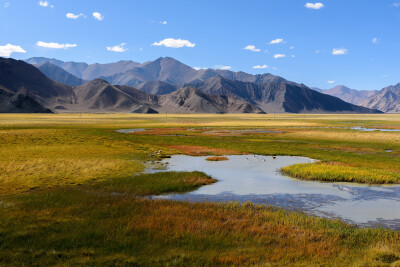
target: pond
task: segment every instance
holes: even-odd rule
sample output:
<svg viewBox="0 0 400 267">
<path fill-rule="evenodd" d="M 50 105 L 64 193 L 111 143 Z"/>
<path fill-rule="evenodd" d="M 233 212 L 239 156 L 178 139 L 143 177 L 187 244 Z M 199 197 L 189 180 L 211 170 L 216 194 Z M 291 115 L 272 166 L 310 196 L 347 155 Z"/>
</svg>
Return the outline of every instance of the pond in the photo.
<svg viewBox="0 0 400 267">
<path fill-rule="evenodd" d="M 278 171 L 281 167 L 299 163 L 311 163 L 315 160 L 302 157 L 280 156 L 275 157 L 254 155 L 242 155 L 228 156 L 229 160 L 214 162 L 205 160 L 207 157 L 196 157 L 180 155 L 176 155 L 162 161 L 167 165 L 166 171 L 201 171 L 219 180 L 215 184 L 204 186 L 195 191 L 184 194 L 172 194 L 152 197 L 157 198 L 200 202 L 205 201 L 216 202 L 237 201 L 241 202 L 250 201 L 255 203 L 276 206 L 288 209 L 302 211 L 307 214 L 332 218 L 339 218 L 344 221 L 362 226 L 383 226 L 400 230 L 400 186 L 378 186 L 344 183 L 331 183 L 312 181 L 305 181 L 284 176 Z"/>
<path fill-rule="evenodd" d="M 137 128 L 133 129 L 123 129 L 115 130 L 116 132 L 123 133 L 127 133 L 142 132 L 146 130 L 147 129 L 140 128 Z"/>
<path fill-rule="evenodd" d="M 400 129 L 392 129 L 376 128 L 372 128 L 356 127 L 351 127 L 350 129 L 362 131 L 374 131 L 391 132 L 400 132 Z"/>
</svg>

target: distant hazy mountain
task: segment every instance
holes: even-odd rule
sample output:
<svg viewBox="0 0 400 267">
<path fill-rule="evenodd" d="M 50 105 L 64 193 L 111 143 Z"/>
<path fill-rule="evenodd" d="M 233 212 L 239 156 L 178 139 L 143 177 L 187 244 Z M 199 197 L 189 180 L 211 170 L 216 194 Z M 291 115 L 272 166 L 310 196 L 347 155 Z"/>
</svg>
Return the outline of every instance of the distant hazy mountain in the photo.
<svg viewBox="0 0 400 267">
<path fill-rule="evenodd" d="M 168 57 L 161 58 L 141 64 L 131 61 L 122 61 L 106 64 L 95 64 L 89 65 L 85 63 L 73 62 L 65 62 L 54 59 L 42 58 L 30 58 L 25 61 L 35 65 L 45 62 L 49 62 L 64 69 L 75 76 L 86 80 L 90 80 L 98 78 L 102 78 L 112 84 L 133 86 L 137 87 L 147 82 L 161 81 L 173 85 L 207 80 L 212 77 L 219 75 L 225 78 L 238 81 L 258 83 L 273 82 L 277 82 L 286 81 L 283 78 L 269 74 L 252 75 L 244 72 L 235 72 L 227 70 L 220 70 L 210 69 L 196 70 L 172 58 Z M 149 93 L 152 89 L 147 88 L 143 90 Z M 159 85 L 151 85 L 152 87 Z"/>
<path fill-rule="evenodd" d="M 220 76 L 215 76 L 205 81 L 186 84 L 182 87 L 191 86 L 197 88 L 206 94 L 229 95 L 258 106 L 266 112 L 270 113 L 274 112 L 307 113 L 330 113 L 334 112 L 349 113 L 376 113 L 377 111 L 347 103 L 338 98 L 323 94 L 315 91 L 303 85 L 287 81 L 283 79 L 278 82 L 273 81 L 261 83 L 260 84 L 248 82 L 235 81 L 224 78 Z"/>
<path fill-rule="evenodd" d="M 15 93 L 6 89 L 0 89 L 0 113 L 51 113 L 51 111 L 43 106 L 39 103 L 30 97 L 26 95 L 20 94 Z"/>
<path fill-rule="evenodd" d="M 351 89 L 347 87 L 342 85 L 339 85 L 327 90 L 323 90 L 322 93 L 337 97 L 349 103 L 355 104 L 358 105 L 364 101 L 369 97 L 373 95 L 379 91 L 373 90 L 374 91 L 363 90 L 359 90 Z"/>
<path fill-rule="evenodd" d="M 71 74 L 79 78 L 86 80 L 92 80 L 101 77 L 109 76 L 118 73 L 124 72 L 133 68 L 141 64 L 131 61 L 121 61 L 113 63 L 103 64 L 90 64 L 79 62 L 64 62 L 56 59 L 52 59 L 41 57 L 36 57 L 25 60 L 28 63 L 35 65 L 46 62 L 49 62 L 57 66 L 62 68 Z"/>
<path fill-rule="evenodd" d="M 174 85 L 161 81 L 150 81 L 141 84 L 137 86 L 137 90 L 138 89 L 141 91 L 153 94 L 161 95 L 166 94 L 168 94 L 175 91 L 179 88 L 178 86 Z"/>
<path fill-rule="evenodd" d="M 44 62 L 39 64 L 33 65 L 36 67 L 44 74 L 49 78 L 60 83 L 71 86 L 78 86 L 88 82 L 75 76 L 66 71 L 60 67 L 57 66 L 49 62 Z"/>
<path fill-rule="evenodd" d="M 384 112 L 392 113 L 396 113 L 400 112 L 400 83 L 398 84 L 393 86 L 389 86 L 384 88 L 361 103 L 361 105 L 371 108 L 378 109 Z"/>
</svg>

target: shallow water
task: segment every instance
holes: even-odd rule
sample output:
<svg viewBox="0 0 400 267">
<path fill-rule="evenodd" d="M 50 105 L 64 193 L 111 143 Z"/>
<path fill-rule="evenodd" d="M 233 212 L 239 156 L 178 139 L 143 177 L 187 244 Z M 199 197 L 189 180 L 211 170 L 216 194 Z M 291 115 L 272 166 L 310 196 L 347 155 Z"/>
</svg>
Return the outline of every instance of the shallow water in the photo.
<svg viewBox="0 0 400 267">
<path fill-rule="evenodd" d="M 169 159 L 164 159 L 163 163 L 169 162 L 166 171 L 202 171 L 219 180 L 216 184 L 204 186 L 193 192 L 182 194 L 173 194 L 153 197 L 173 200 L 206 201 L 218 202 L 227 201 L 251 201 L 258 204 L 263 204 L 303 211 L 308 214 L 333 218 L 340 218 L 345 221 L 363 226 L 384 226 L 394 229 L 400 229 L 400 186 L 371 186 L 359 184 L 341 183 L 327 183 L 295 179 L 281 175 L 279 171 L 281 167 L 299 163 L 309 163 L 315 160 L 302 157 L 279 156 L 274 159 L 270 156 L 260 156 L 246 155 L 228 156 L 228 161 L 211 162 L 204 159 L 207 157 L 197 157 L 177 155 Z"/>
<path fill-rule="evenodd" d="M 376 128 L 372 128 L 356 127 L 351 127 L 350 129 L 362 131 L 374 131 L 391 132 L 400 132 L 400 129 L 388 129 Z"/>
<path fill-rule="evenodd" d="M 140 132 L 144 131 L 147 129 L 140 128 L 137 128 L 133 129 L 123 129 L 115 130 L 116 132 L 123 133 L 127 133 Z"/>
</svg>

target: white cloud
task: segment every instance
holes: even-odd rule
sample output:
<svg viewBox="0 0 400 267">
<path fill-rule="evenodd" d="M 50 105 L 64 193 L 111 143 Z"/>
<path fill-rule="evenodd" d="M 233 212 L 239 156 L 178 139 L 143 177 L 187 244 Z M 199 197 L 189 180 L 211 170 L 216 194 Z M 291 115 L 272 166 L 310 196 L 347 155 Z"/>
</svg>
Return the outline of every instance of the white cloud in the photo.
<svg viewBox="0 0 400 267">
<path fill-rule="evenodd" d="M 258 52 L 262 50 L 258 49 L 253 45 L 248 45 L 243 49 L 255 52 Z"/>
<path fill-rule="evenodd" d="M 92 14 L 95 19 L 101 21 L 104 19 L 104 15 L 100 14 L 102 13 L 97 12 L 93 12 Z"/>
<path fill-rule="evenodd" d="M 118 52 L 125 52 L 127 49 L 123 47 L 127 44 L 125 43 L 121 43 L 120 45 L 116 45 L 111 47 L 107 47 L 108 52 L 109 51 Z"/>
<path fill-rule="evenodd" d="M 291 47 L 288 49 L 292 50 L 296 47 L 292 46 L 289 46 Z"/>
<path fill-rule="evenodd" d="M 166 25 L 167 23 L 167 21 L 160 21 L 160 24 Z"/>
<path fill-rule="evenodd" d="M 335 82 L 334 80 L 330 80 L 326 82 L 330 84 L 336 83 Z"/>
<path fill-rule="evenodd" d="M 39 41 L 35 44 L 38 46 L 47 48 L 60 49 L 66 49 L 74 47 L 78 46 L 75 44 L 61 44 L 52 42 L 48 43 L 41 41 Z"/>
<path fill-rule="evenodd" d="M 306 8 L 318 10 L 324 7 L 324 4 L 320 3 L 306 3 L 305 6 Z"/>
<path fill-rule="evenodd" d="M 269 66 L 264 64 L 265 65 L 259 65 L 253 66 L 253 69 L 264 69 L 269 68 Z"/>
<path fill-rule="evenodd" d="M 400 3 L 394 3 L 390 6 L 398 8 L 399 6 L 400 8 Z"/>
<path fill-rule="evenodd" d="M 344 55 L 348 53 L 348 50 L 344 48 L 334 48 L 332 51 L 332 55 Z"/>
<path fill-rule="evenodd" d="M 232 69 L 232 67 L 231 66 L 217 65 L 213 67 L 217 68 L 215 69 L 228 70 Z"/>
<path fill-rule="evenodd" d="M 268 44 L 271 44 L 269 45 L 273 44 L 277 44 L 284 43 L 284 39 L 280 38 L 276 39 L 275 39 L 269 42 Z"/>
<path fill-rule="evenodd" d="M 283 54 L 275 54 L 274 57 L 276 59 L 280 58 L 284 58 L 287 56 Z"/>
<path fill-rule="evenodd" d="M 67 18 L 72 19 L 77 19 L 82 16 L 83 18 L 85 15 L 81 13 L 79 14 L 67 13 L 66 16 Z"/>
<path fill-rule="evenodd" d="M 152 45 L 153 46 L 162 46 L 174 48 L 189 47 L 195 47 L 195 43 L 191 43 L 190 41 L 181 39 L 165 38 L 167 39 L 162 40 L 158 42 L 154 42 Z"/>
<path fill-rule="evenodd" d="M 297 57 L 295 55 L 291 55 L 292 59 L 293 58 Z"/>
<path fill-rule="evenodd" d="M 198 70 L 204 70 L 209 68 L 205 67 L 200 67 L 197 66 L 193 67 L 193 69 Z"/>
<path fill-rule="evenodd" d="M 8 44 L 4 46 L 0 46 L 0 56 L 4 57 L 8 57 L 11 56 L 12 53 L 26 53 L 26 52 L 21 46 L 11 45 L 13 44 Z"/>
<path fill-rule="evenodd" d="M 48 7 L 52 8 L 55 6 L 48 4 L 50 3 L 46 0 L 40 0 L 39 3 L 40 6 L 44 7 Z"/>
<path fill-rule="evenodd" d="M 320 53 L 320 50 L 316 50 L 315 53 L 318 54 Z"/>
<path fill-rule="evenodd" d="M 375 37 L 372 39 L 372 43 L 374 44 L 378 44 L 380 41 L 381 40 Z"/>
<path fill-rule="evenodd" d="M 4 4 L 4 8 L 8 8 L 10 4 L 11 3 L 7 2 Z"/>
</svg>

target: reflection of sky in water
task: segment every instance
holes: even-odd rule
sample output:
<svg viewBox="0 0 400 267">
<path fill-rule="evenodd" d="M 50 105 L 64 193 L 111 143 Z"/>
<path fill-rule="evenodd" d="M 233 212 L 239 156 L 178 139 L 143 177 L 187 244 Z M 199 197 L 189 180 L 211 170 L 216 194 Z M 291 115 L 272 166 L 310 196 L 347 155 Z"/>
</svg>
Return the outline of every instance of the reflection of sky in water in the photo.
<svg viewBox="0 0 400 267">
<path fill-rule="evenodd" d="M 367 131 L 374 131 L 391 132 L 400 132 L 400 130 L 398 129 L 388 129 L 376 128 L 372 128 L 356 127 L 352 127 L 350 128 L 354 130 Z"/>
<path fill-rule="evenodd" d="M 124 129 L 116 130 L 116 132 L 123 133 L 129 133 L 140 132 L 145 131 L 145 129 L 137 128 L 133 129 Z"/>
<path fill-rule="evenodd" d="M 308 163 L 314 160 L 302 157 L 277 156 L 275 160 L 270 156 L 255 156 L 251 155 L 229 156 L 229 161 L 212 162 L 204 160 L 207 157 L 195 157 L 178 155 L 164 161 L 169 163 L 167 171 L 202 171 L 219 180 L 216 184 L 201 187 L 196 191 L 185 194 L 175 194 L 155 197 L 179 200 L 198 201 L 250 201 L 261 204 L 271 205 L 298 210 L 302 210 L 307 213 L 321 216 L 338 217 L 350 222 L 354 222 L 361 225 L 383 225 L 396 229 L 400 229 L 400 186 L 373 186 L 345 183 L 326 183 L 311 181 L 304 181 L 283 176 L 278 172 L 281 167 L 299 163 Z"/>
</svg>

